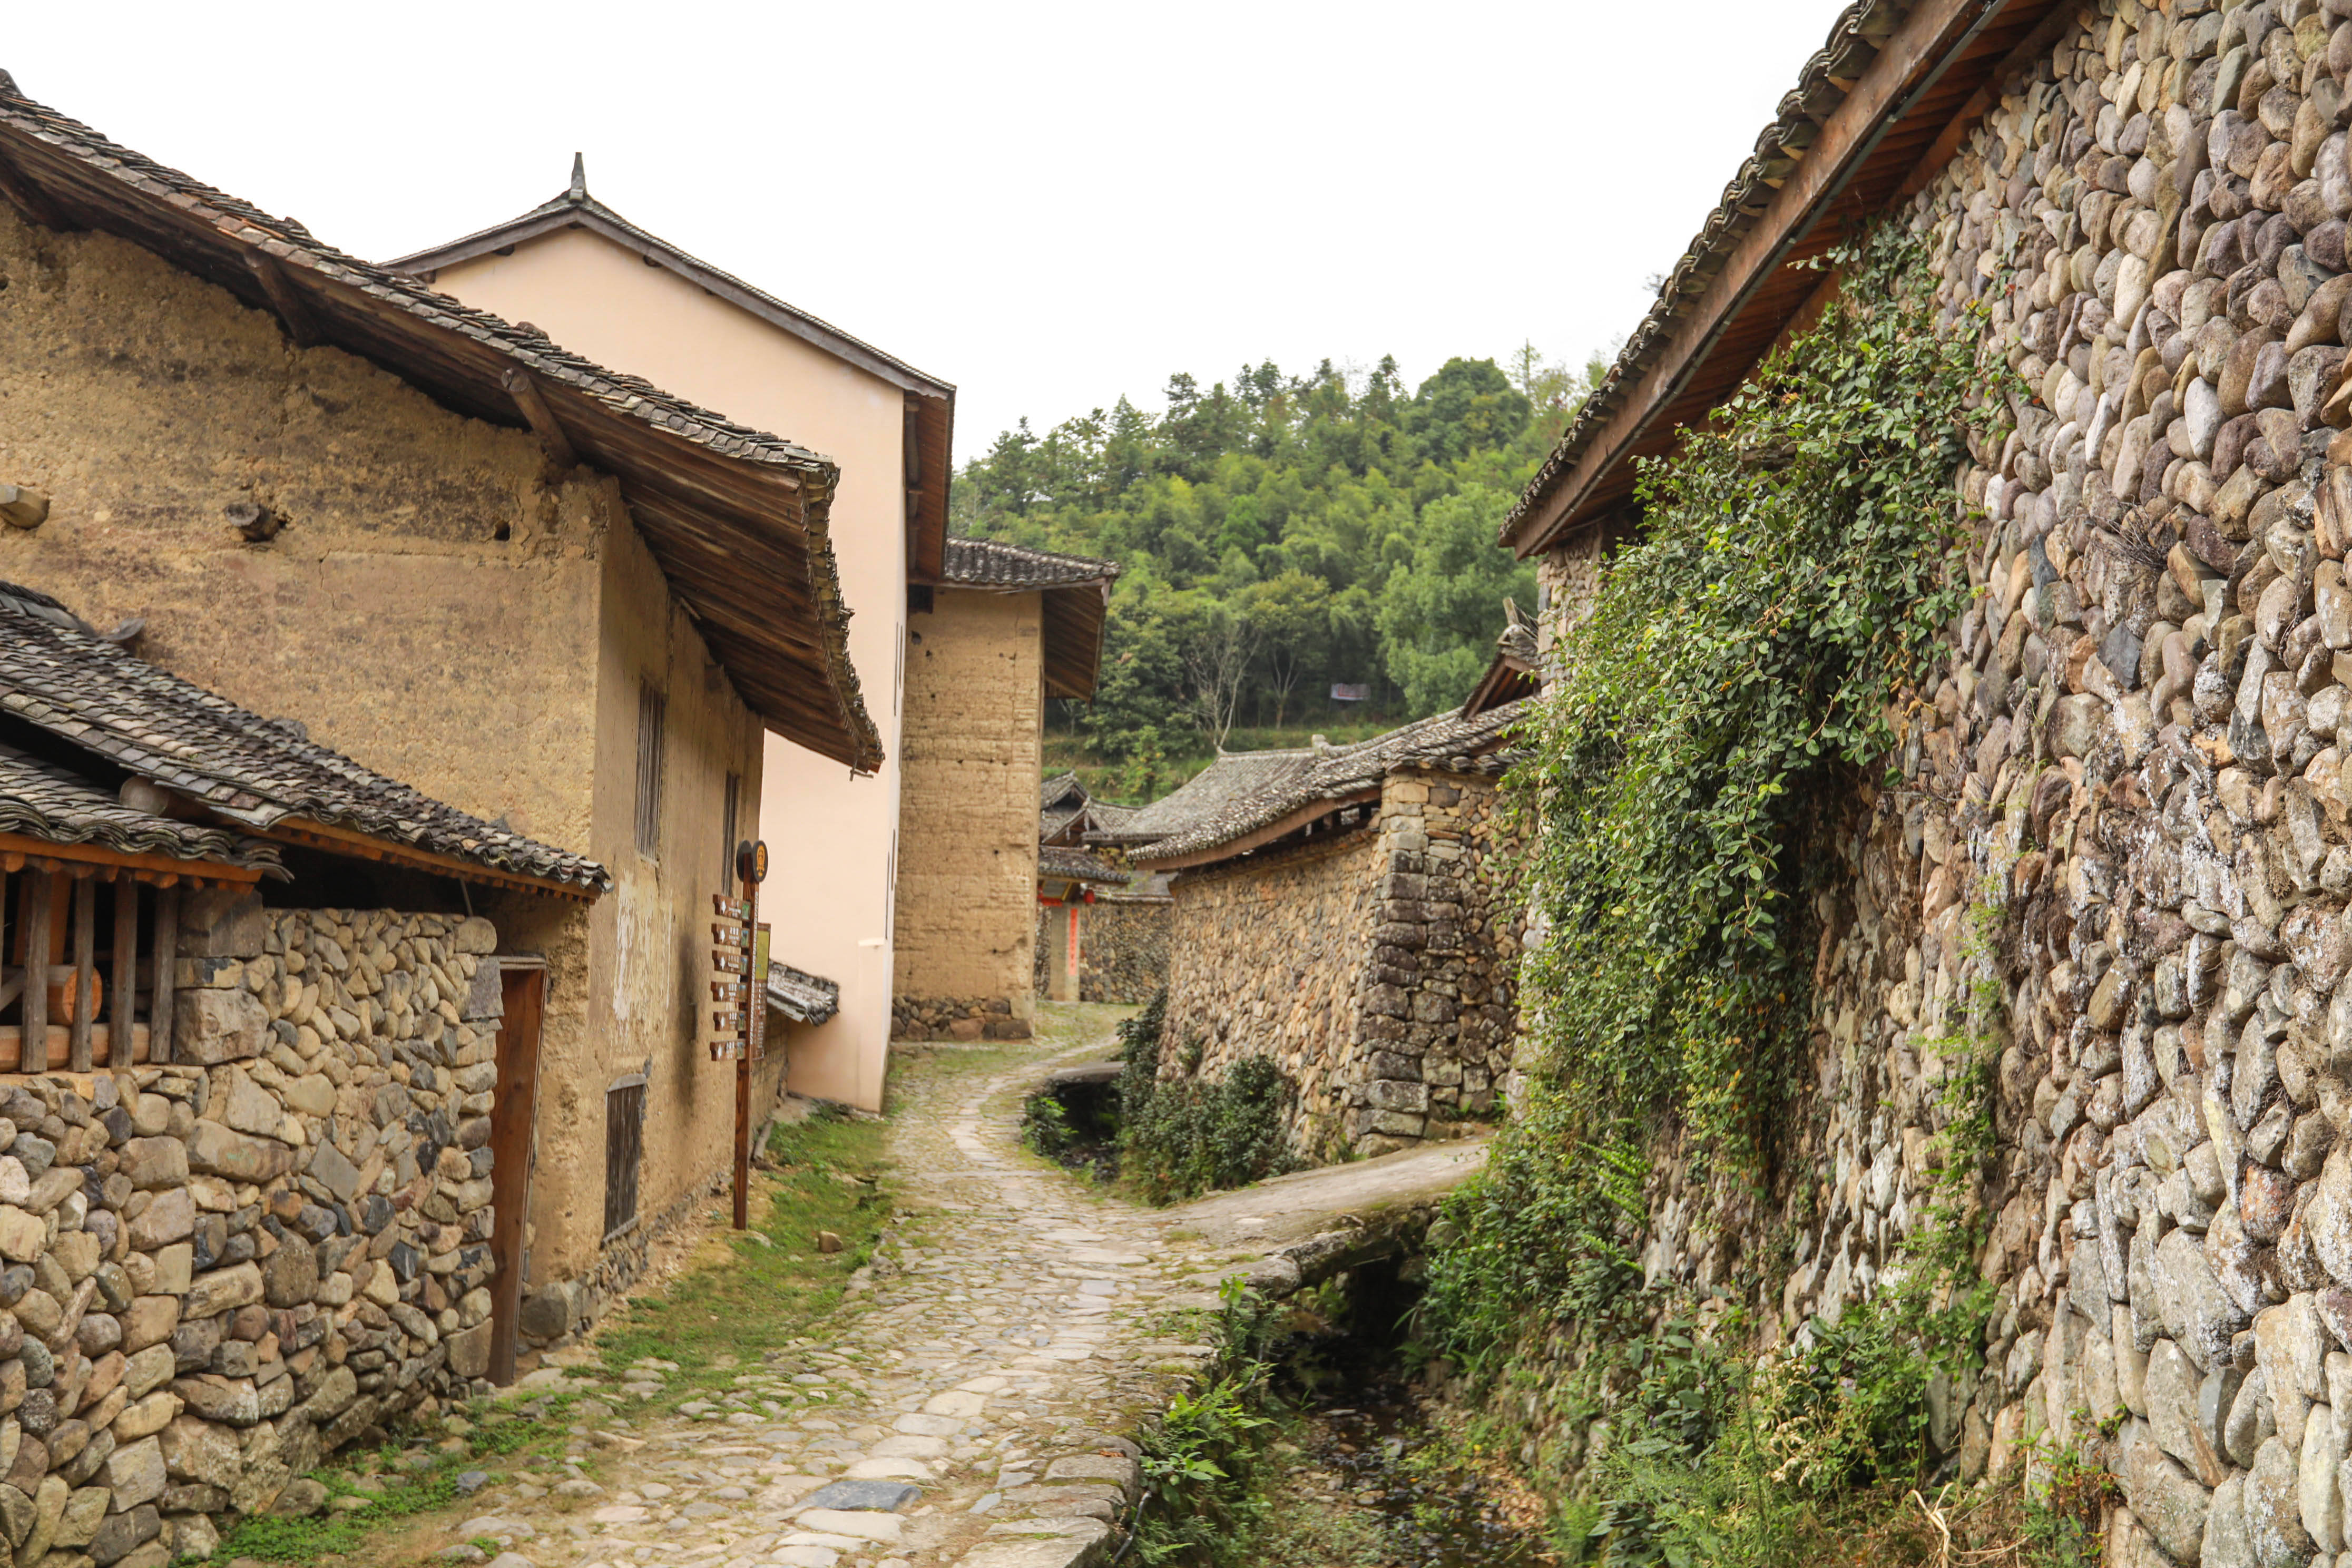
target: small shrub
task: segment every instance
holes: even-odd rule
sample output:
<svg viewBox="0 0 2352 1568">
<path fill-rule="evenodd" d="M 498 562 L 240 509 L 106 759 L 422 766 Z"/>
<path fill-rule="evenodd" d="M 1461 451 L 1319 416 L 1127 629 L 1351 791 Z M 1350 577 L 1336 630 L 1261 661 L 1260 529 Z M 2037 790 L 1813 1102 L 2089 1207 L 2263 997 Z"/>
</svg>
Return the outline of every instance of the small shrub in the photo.
<svg viewBox="0 0 2352 1568">
<path fill-rule="evenodd" d="M 1221 1079 L 1204 1081 L 1185 1078 L 1163 1081 L 1160 1075 L 1165 991 L 1120 1028 L 1126 1065 L 1118 1084 L 1120 1173 L 1152 1203 L 1168 1203 L 1218 1188 L 1236 1187 L 1299 1167 L 1286 1128 L 1296 1089 L 1271 1059 L 1251 1056 L 1235 1062 Z M 1201 1047 L 1188 1041 L 1185 1057 L 1189 1071 L 1200 1063 Z"/>
</svg>

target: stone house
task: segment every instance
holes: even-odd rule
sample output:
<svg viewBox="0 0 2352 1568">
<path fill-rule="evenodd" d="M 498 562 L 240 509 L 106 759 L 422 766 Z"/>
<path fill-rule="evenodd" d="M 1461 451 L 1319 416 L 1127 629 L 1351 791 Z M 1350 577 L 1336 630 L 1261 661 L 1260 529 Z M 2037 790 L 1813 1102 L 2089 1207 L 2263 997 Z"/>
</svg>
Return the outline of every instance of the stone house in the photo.
<svg viewBox="0 0 2352 1568">
<path fill-rule="evenodd" d="M 881 1108 L 892 1016 L 902 801 L 910 616 L 944 573 L 955 388 L 638 226 L 591 194 L 579 160 L 567 190 L 514 218 L 388 264 L 474 306 L 540 325 L 566 345 L 766 429 L 785 430 L 837 465 L 826 492 L 826 524 L 851 621 L 847 651 L 873 686 L 877 749 L 849 761 L 805 744 L 791 724 L 769 721 L 761 797 L 747 797 L 743 813 L 797 825 L 792 855 L 779 858 L 766 910 L 777 955 L 838 984 L 840 1006 L 823 1026 L 793 1029 L 788 1047 L 793 1090 L 875 1110 Z M 991 650 L 975 649 L 974 680 L 989 679 Z"/>
<path fill-rule="evenodd" d="M 919 591 L 908 631 L 895 956 L 894 1031 L 900 1038 L 1026 1037 L 1034 1016 L 1041 879 L 1038 805 L 1045 704 L 1049 698 L 1088 700 L 1094 691 L 1114 563 L 986 540 L 950 537 L 938 579 Z"/>
<path fill-rule="evenodd" d="M 332 1447 L 381 1436 L 394 1416 L 510 1379 L 519 1342 L 540 1033 L 551 973 L 542 955 L 499 952 L 499 931 L 467 906 L 479 898 L 526 928 L 548 929 L 613 884 L 601 865 L 446 806 L 144 661 L 43 593 L 0 582 L 0 1533 L 12 1561 L 152 1567 L 213 1549 L 216 1515 L 319 1507 L 324 1489 L 301 1478 Z"/>
<path fill-rule="evenodd" d="M 1951 629 L 1948 673 L 1904 724 L 1896 789 L 1859 788 L 1837 833 L 1842 883 L 1822 897 L 1814 1016 L 1820 1104 L 1791 1158 L 1818 1174 L 1783 1213 L 1701 1230 L 1702 1196 L 1669 1164 L 1653 1181 L 1652 1283 L 1710 1289 L 1775 1225 L 1794 1237 L 1791 1266 L 1748 1303 L 1769 1342 L 1864 1296 L 1916 1225 L 1932 1180 L 1939 1036 L 1979 972 L 1965 937 L 1988 901 L 2000 926 L 1997 1159 L 1981 1276 L 1999 1289 L 1983 1368 L 1932 1406 L 1930 1439 L 1965 1478 L 2020 1473 L 2034 1450 L 2068 1449 L 2120 1479 L 2103 1560 L 2130 1566 L 2321 1561 L 2346 1547 L 2342 1437 L 2352 1341 L 2352 834 L 2342 756 L 2352 616 L 2342 559 L 2352 542 L 2352 400 L 2343 377 L 2352 7 L 2336 1 L 1866 4 L 1844 13 L 1507 526 L 1505 542 L 1538 561 L 1555 618 L 1591 578 L 1603 535 L 1635 529 L 1633 459 L 1663 451 L 1732 392 L 1828 280 L 1787 264 L 1822 252 L 1853 220 L 1884 216 L 1926 237 L 1943 315 L 1984 307 L 1992 344 L 2032 389 L 2011 402 L 2011 436 L 1972 451 L 1951 479 L 1977 599 Z"/>
<path fill-rule="evenodd" d="M 1165 984 L 1169 931 L 1173 908 L 1165 873 L 1141 873 L 1126 867 L 1123 853 L 1089 841 L 1114 833 L 1135 815 L 1135 809 L 1095 799 L 1075 773 L 1048 777 L 1040 786 L 1040 865 L 1036 990 L 1052 999 L 1143 1005 Z M 1066 874 L 1058 879 L 1048 874 L 1058 867 Z"/>
<path fill-rule="evenodd" d="M 1515 811 L 1496 790 L 1506 735 L 1523 710 L 1514 702 L 1474 716 L 1446 712 L 1354 744 L 1220 755 L 1207 770 L 1116 829 L 1139 869 L 1172 874 L 1162 1072 L 1217 1075 L 1244 1055 L 1272 1057 L 1297 1092 L 1289 1131 L 1301 1152 L 1317 1160 L 1396 1148 L 1493 1112 L 1513 1047 L 1519 913 L 1507 878 L 1517 844 Z"/>
<path fill-rule="evenodd" d="M 709 899 L 724 887 L 730 845 L 757 832 L 764 731 L 789 734 L 843 771 L 877 766 L 882 744 L 859 695 L 826 529 L 838 469 L 802 447 L 736 425 L 316 238 L 29 100 L 0 79 L 0 355 L 39 370 L 0 398 L 1 575 L 35 583 L 135 644 L 146 659 L 300 732 L 334 737 L 362 765 L 608 869 L 611 895 L 583 903 L 576 886 L 519 865 L 503 883 L 467 893 L 512 955 L 538 954 L 547 973 L 528 1266 L 530 1329 L 566 1332 L 638 1266 L 648 1236 L 725 1169 L 734 1077 L 708 1050 Z M 387 878 L 433 878 L 467 859 L 456 849 L 378 847 Z M 341 827 L 291 818 L 275 825 L 289 864 L 345 844 Z M 771 1062 L 755 1085 L 764 1103 L 782 1076 Z"/>
</svg>

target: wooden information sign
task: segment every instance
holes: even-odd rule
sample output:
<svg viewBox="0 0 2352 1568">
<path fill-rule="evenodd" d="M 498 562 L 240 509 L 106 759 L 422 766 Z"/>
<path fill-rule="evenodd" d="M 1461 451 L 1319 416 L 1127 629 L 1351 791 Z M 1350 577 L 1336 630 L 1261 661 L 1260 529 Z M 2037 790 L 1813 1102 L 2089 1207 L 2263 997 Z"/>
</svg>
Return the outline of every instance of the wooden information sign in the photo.
<svg viewBox="0 0 2352 1568">
<path fill-rule="evenodd" d="M 769 856 L 764 842 L 745 842 L 738 847 L 735 864 L 742 896 L 713 896 L 714 979 L 712 983 L 713 1060 L 733 1059 L 736 1070 L 733 1206 L 733 1227 L 747 1229 L 752 1064 L 764 1055 L 767 980 L 769 965 L 769 927 L 756 920 L 758 889 L 766 875 Z"/>
</svg>

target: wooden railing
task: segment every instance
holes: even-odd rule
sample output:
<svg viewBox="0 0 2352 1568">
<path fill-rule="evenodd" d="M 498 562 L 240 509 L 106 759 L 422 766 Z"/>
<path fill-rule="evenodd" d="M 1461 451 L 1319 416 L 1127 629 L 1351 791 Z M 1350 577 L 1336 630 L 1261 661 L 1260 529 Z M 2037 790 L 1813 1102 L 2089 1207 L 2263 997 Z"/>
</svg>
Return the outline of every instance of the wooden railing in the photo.
<svg viewBox="0 0 2352 1568">
<path fill-rule="evenodd" d="M 77 1071 L 171 1058 L 172 1018 L 182 889 L 150 885 L 125 869 L 63 861 L 54 869 L 0 870 L 0 1072 Z"/>
</svg>

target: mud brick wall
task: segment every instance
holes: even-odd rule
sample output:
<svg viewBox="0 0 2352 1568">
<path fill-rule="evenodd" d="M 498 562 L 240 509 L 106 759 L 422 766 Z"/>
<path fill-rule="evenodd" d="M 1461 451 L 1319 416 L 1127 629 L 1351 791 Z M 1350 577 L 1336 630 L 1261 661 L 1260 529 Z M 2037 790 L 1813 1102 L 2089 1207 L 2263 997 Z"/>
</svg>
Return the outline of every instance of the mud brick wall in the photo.
<svg viewBox="0 0 2352 1568">
<path fill-rule="evenodd" d="M 1739 1255 L 1781 1226 L 1796 1234 L 1793 1266 L 1758 1303 L 1772 1340 L 1864 1295 L 1921 1221 L 1953 1053 L 1971 1036 L 1995 1050 L 2000 1139 L 1982 1272 L 2000 1290 L 1983 1374 L 1937 1394 L 1931 1436 L 1965 1477 L 2035 1468 L 2034 1443 L 2073 1447 L 2121 1478 L 2107 1560 L 2134 1568 L 2323 1562 L 2344 1548 L 2352 1390 L 2352 805 L 2343 769 L 2352 613 L 2342 561 L 2352 523 L 2352 459 L 2342 381 L 2352 1 L 2096 3 L 2028 67 L 1905 216 L 1930 237 L 1944 313 L 1985 307 L 1997 346 L 2032 390 L 2013 404 L 2014 434 L 1954 476 L 1977 524 L 1969 569 L 1982 595 L 1953 630 L 1950 668 L 1905 729 L 1900 789 L 1864 792 L 1831 837 L 1845 875 L 1821 900 L 1813 1094 L 1790 1164 L 1811 1173 L 1780 1212 L 1709 1231 L 1671 1160 L 1652 1189 L 1651 1278 L 1696 1288 L 1735 1277 Z"/>
<path fill-rule="evenodd" d="M 250 902 L 190 932 L 174 1024 L 175 1062 L 102 1074 L 0 1079 L 0 1527 L 15 1561 L 159 1566 L 183 1552 L 209 1553 L 220 1514 L 264 1510 L 326 1451 L 374 1432 L 397 1413 L 467 1389 L 488 1364 L 490 1112 L 495 1023 L 471 1021 L 469 1001 L 495 937 L 485 921 L 375 912 L 264 910 Z"/>
<path fill-rule="evenodd" d="M 1499 879 L 1510 856 L 1492 778 L 1437 772 L 1398 772 L 1387 779 L 1376 818 L 1350 833 L 1176 877 L 1161 1073 L 1182 1074 L 1198 1045 L 1197 1071 L 1213 1078 L 1244 1055 L 1271 1056 L 1299 1091 L 1290 1131 L 1301 1152 L 1314 1158 L 1390 1150 L 1492 1110 L 1515 1031 L 1516 902 Z"/>
</svg>

